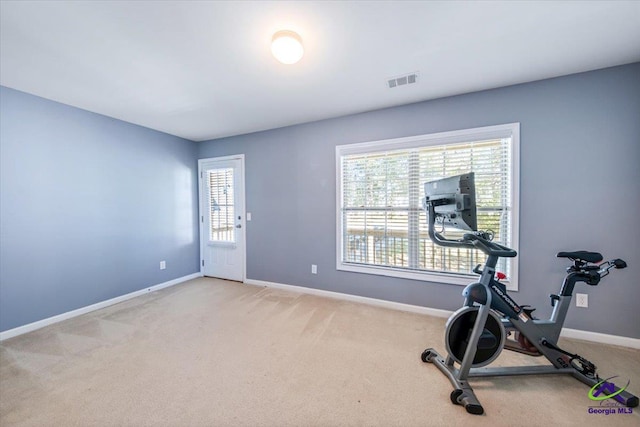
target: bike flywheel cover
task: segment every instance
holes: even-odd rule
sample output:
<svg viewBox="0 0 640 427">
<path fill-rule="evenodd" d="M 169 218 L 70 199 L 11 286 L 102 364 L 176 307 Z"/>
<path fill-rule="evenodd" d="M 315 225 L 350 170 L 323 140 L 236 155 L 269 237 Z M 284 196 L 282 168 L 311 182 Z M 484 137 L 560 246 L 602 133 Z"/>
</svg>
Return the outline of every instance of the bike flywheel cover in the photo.
<svg viewBox="0 0 640 427">
<path fill-rule="evenodd" d="M 445 344 L 448 352 L 454 361 L 461 364 L 468 346 L 469 341 L 479 312 L 479 307 L 464 307 L 455 312 L 446 323 Z M 472 367 L 480 367 L 488 365 L 497 358 L 503 349 L 506 336 L 504 327 L 498 315 L 494 311 L 490 310 L 480 338 L 478 342 L 476 353 L 472 363 Z"/>
</svg>

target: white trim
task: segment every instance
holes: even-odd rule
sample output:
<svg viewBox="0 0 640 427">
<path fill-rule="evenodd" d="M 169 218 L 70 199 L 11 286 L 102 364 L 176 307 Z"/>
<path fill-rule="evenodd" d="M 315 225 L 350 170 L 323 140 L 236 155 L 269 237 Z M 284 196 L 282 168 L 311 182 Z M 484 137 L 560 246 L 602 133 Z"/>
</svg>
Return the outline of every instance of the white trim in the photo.
<svg viewBox="0 0 640 427">
<path fill-rule="evenodd" d="M 367 274 L 372 274 L 384 276 L 416 280 L 427 282 L 458 285 L 462 286 L 466 286 L 478 280 L 478 276 L 473 274 L 467 275 L 463 274 L 418 270 L 414 271 L 412 270 L 389 267 L 372 265 L 362 265 L 347 263 L 342 263 L 337 269 L 341 271 L 346 271 Z M 512 282 L 506 281 L 500 282 L 506 284 L 509 291 L 518 291 L 508 286 Z"/>
<path fill-rule="evenodd" d="M 251 279 L 247 279 L 243 282 L 249 285 L 260 286 L 289 291 L 354 302 L 396 310 L 421 314 L 444 318 L 448 318 L 453 312 L 451 311 L 394 302 L 324 290 L 284 284 L 266 281 Z M 640 349 L 640 339 L 628 337 L 605 334 L 594 332 L 563 328 L 560 335 L 566 338 L 576 339 L 605 344 L 621 346 L 636 349 Z"/>
<path fill-rule="evenodd" d="M 341 218 L 342 196 L 342 176 L 341 158 L 346 155 L 415 148 L 433 145 L 441 145 L 465 142 L 469 142 L 470 138 L 477 140 L 511 137 L 511 183 L 512 187 L 511 196 L 512 215 L 511 220 L 511 246 L 514 250 L 519 251 L 519 205 L 520 197 L 519 193 L 520 181 L 520 122 L 512 123 L 414 136 L 341 145 L 335 147 L 336 158 L 336 270 L 395 277 L 416 280 L 457 285 L 466 285 L 475 277 L 456 274 L 450 274 L 424 270 L 410 270 L 399 268 L 370 265 L 356 265 L 343 262 L 342 222 Z M 512 270 L 510 280 L 504 282 L 509 291 L 519 291 L 519 261 L 516 257 L 512 263 Z"/>
<path fill-rule="evenodd" d="M 606 344 L 627 347 L 635 349 L 640 349 L 640 339 L 600 333 L 566 328 L 563 328 L 560 335 L 562 337 Z"/>
<path fill-rule="evenodd" d="M 277 283 L 252 279 L 246 279 L 244 283 L 250 285 L 267 287 L 276 289 L 280 289 L 292 292 L 308 294 L 335 299 L 343 300 L 402 311 L 428 315 L 436 317 L 447 318 L 453 313 L 450 311 L 425 307 L 389 301 L 366 297 L 335 292 L 312 288 Z"/>
<path fill-rule="evenodd" d="M 469 137 L 473 137 L 473 139 L 482 139 L 505 138 L 505 131 L 519 132 L 519 122 L 458 130 L 406 137 L 341 145 L 336 146 L 336 152 L 348 155 L 355 154 L 386 151 L 391 150 L 416 148 L 431 145 L 442 145 L 465 142 L 469 142 Z"/>
<path fill-rule="evenodd" d="M 180 283 L 200 277 L 202 277 L 202 273 L 195 273 L 178 278 L 127 294 L 87 306 L 21 326 L 6 331 L 0 332 L 0 341 L 5 340 L 20 335 L 72 318 L 97 310 L 140 296 L 147 293 L 156 291 L 179 284 Z"/>
</svg>

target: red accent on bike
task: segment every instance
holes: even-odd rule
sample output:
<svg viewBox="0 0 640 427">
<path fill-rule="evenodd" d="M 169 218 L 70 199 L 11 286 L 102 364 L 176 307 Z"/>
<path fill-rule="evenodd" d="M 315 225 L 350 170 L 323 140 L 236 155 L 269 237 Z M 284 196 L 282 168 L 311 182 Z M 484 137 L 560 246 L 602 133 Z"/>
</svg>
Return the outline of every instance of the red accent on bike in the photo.
<svg viewBox="0 0 640 427">
<path fill-rule="evenodd" d="M 501 280 L 506 279 L 507 275 L 501 272 L 496 272 L 496 276 L 498 280 Z"/>
</svg>

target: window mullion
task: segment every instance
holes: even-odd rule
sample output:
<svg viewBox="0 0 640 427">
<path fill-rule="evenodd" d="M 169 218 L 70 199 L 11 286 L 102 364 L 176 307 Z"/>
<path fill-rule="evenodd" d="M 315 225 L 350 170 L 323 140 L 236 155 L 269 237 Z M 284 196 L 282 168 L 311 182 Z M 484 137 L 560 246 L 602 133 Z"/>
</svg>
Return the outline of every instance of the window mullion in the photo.
<svg viewBox="0 0 640 427">
<path fill-rule="evenodd" d="M 409 153 L 408 168 L 408 186 L 409 192 L 408 197 L 409 201 L 408 224 L 408 262 L 409 268 L 416 269 L 419 267 L 419 225 L 420 199 L 420 176 L 419 153 L 414 150 Z"/>
</svg>

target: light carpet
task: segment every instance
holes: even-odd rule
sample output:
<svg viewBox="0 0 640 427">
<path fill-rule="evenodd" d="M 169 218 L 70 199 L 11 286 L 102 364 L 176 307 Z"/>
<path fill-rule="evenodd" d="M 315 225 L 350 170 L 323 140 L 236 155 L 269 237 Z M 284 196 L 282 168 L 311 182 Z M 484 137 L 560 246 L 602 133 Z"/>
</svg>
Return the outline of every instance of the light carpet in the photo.
<svg viewBox="0 0 640 427">
<path fill-rule="evenodd" d="M 206 278 L 199 278 L 1 342 L 0 347 L 0 426 L 468 426 L 640 425 L 640 413 L 601 415 L 589 414 L 588 387 L 569 376 L 528 376 L 470 380 L 487 414 L 477 417 L 450 403 L 451 385 L 434 365 L 421 362 L 420 355 L 427 346 L 443 351 L 444 319 L 309 295 Z M 602 377 L 617 375 L 631 381 L 630 392 L 640 393 L 640 350 L 563 339 L 560 345 L 595 362 Z M 504 351 L 496 363 L 501 365 L 542 364 L 544 360 Z"/>
</svg>

